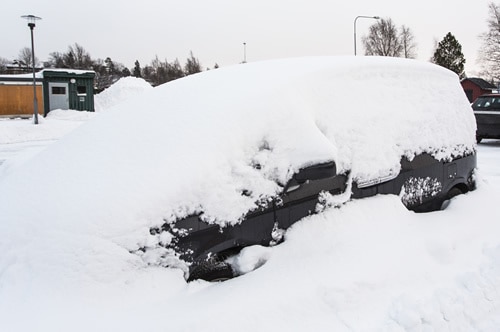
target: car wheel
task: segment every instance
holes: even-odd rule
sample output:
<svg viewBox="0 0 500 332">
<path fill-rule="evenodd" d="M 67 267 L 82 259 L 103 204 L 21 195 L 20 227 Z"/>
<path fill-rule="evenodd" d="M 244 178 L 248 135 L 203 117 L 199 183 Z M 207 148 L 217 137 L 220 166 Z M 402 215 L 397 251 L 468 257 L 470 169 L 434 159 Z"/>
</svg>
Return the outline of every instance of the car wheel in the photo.
<svg viewBox="0 0 500 332">
<path fill-rule="evenodd" d="M 191 272 L 187 281 L 189 282 L 194 280 L 201 279 L 207 281 L 216 282 L 221 281 L 225 281 L 234 277 L 235 275 L 233 270 L 230 264 L 224 261 L 223 257 L 216 256 L 203 261 L 195 266 Z"/>
<path fill-rule="evenodd" d="M 443 210 L 447 208 L 450 203 L 450 201 L 452 198 L 462 194 L 464 193 L 457 187 L 453 187 L 446 195 L 441 205 L 441 209 Z"/>
</svg>

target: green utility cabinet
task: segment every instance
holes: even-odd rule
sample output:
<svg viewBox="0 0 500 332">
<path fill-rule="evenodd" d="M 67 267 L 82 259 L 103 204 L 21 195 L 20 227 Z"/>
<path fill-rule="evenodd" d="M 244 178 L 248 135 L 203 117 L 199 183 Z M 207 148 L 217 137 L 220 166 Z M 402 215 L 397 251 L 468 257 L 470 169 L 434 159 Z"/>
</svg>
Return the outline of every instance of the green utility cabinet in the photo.
<svg viewBox="0 0 500 332">
<path fill-rule="evenodd" d="M 91 71 L 75 70 L 67 70 L 59 69 L 53 70 L 47 69 L 43 71 L 44 116 L 51 111 L 57 109 L 67 110 L 68 109 L 95 112 L 94 103 L 94 82 L 95 72 Z"/>
</svg>

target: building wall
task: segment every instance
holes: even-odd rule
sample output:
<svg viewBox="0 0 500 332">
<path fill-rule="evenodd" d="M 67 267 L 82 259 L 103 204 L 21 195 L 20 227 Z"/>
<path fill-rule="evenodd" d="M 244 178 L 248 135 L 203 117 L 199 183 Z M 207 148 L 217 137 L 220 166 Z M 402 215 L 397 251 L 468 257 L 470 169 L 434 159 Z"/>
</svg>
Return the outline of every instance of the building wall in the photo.
<svg viewBox="0 0 500 332">
<path fill-rule="evenodd" d="M 6 116 L 29 115 L 33 114 L 33 86 L 24 84 L 0 84 L 0 116 Z M 38 109 L 38 113 L 43 115 L 44 111 L 43 92 L 42 85 L 37 85 L 36 89 L 37 93 Z"/>
<path fill-rule="evenodd" d="M 491 93 L 491 91 L 489 90 L 484 90 L 480 88 L 480 87 L 469 80 L 463 80 L 461 83 L 464 90 L 468 98 L 471 103 L 478 97 L 483 94 Z"/>
</svg>

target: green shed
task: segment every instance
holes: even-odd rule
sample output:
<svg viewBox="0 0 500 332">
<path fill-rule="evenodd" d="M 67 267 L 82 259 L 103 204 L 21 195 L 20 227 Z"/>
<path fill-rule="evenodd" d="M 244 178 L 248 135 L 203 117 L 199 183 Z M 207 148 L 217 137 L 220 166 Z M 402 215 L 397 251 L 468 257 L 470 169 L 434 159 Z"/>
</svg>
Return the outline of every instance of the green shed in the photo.
<svg viewBox="0 0 500 332">
<path fill-rule="evenodd" d="M 58 109 L 68 109 L 94 112 L 94 82 L 95 72 L 91 71 L 76 70 L 70 69 L 45 69 L 43 72 L 43 89 L 44 115 L 47 115 L 51 110 Z"/>
</svg>

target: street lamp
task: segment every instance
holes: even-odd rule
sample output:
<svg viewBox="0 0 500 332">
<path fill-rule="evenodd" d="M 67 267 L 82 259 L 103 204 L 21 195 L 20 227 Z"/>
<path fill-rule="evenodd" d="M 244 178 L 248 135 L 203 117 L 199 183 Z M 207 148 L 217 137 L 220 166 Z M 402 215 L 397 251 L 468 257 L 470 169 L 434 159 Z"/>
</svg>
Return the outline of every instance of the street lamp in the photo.
<svg viewBox="0 0 500 332">
<path fill-rule="evenodd" d="M 364 16 L 360 15 L 362 16 L 357 16 L 354 21 L 354 53 L 355 57 L 357 55 L 356 50 L 356 23 L 358 18 L 376 19 L 377 20 L 381 18 L 378 16 Z"/>
<path fill-rule="evenodd" d="M 244 54 L 243 63 L 246 63 L 246 42 L 243 42 L 244 50 Z"/>
<path fill-rule="evenodd" d="M 34 124 L 38 124 L 38 105 L 36 91 L 35 65 L 35 61 L 34 46 L 33 32 L 35 25 L 36 20 L 41 20 L 41 18 L 33 15 L 25 15 L 20 17 L 23 18 L 27 20 L 28 22 L 28 27 L 30 28 L 31 32 L 31 42 L 32 58 L 33 80 L 34 105 Z"/>
</svg>

